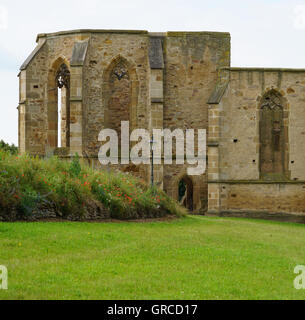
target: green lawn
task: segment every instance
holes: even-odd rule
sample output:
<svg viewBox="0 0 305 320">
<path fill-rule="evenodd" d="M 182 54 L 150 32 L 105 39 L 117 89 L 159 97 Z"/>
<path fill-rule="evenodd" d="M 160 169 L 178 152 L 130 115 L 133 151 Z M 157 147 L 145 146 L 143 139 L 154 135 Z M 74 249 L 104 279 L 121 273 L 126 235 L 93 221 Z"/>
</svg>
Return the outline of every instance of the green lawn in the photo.
<svg viewBox="0 0 305 320">
<path fill-rule="evenodd" d="M 250 220 L 200 217 L 188 217 L 170 222 L 136 223 L 32 223 L 0 223 L 0 265 L 7 266 L 9 273 L 9 290 L 0 292 L 0 299 L 163 299 L 305 299 L 305 290 L 296 290 L 293 285 L 295 265 L 305 265 L 305 225 L 300 225 Z"/>
</svg>

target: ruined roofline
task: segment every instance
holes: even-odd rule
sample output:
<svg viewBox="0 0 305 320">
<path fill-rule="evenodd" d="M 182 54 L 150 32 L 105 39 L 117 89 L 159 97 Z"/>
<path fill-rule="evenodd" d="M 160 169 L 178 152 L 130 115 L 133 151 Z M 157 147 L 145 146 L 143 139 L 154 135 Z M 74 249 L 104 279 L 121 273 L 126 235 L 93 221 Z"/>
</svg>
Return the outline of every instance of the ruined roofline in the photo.
<svg viewBox="0 0 305 320">
<path fill-rule="evenodd" d="M 166 36 L 171 37 L 175 37 L 175 36 L 179 37 L 184 36 L 194 36 L 207 35 L 219 37 L 231 37 L 231 34 L 228 32 L 207 31 L 206 31 L 168 31 L 166 34 Z"/>
<path fill-rule="evenodd" d="M 271 72 L 278 73 L 278 74 L 287 72 L 294 73 L 305 73 L 305 69 L 282 68 L 265 68 L 245 67 L 221 67 L 223 68 L 219 68 L 220 74 L 219 80 L 218 81 L 208 101 L 208 105 L 218 104 L 220 103 L 222 98 L 225 93 L 230 82 L 229 78 L 226 76 L 231 72 L 258 72 L 262 73 L 267 72 L 273 73 Z"/>
<path fill-rule="evenodd" d="M 74 30 L 61 31 L 52 33 L 41 33 L 37 35 L 36 43 L 42 38 L 48 38 L 66 35 L 82 34 L 103 33 L 108 34 L 106 33 L 115 34 L 126 34 L 143 35 L 147 35 L 153 37 L 167 37 L 165 36 L 172 37 L 193 36 L 208 35 L 222 37 L 230 37 L 230 33 L 224 32 L 200 31 L 179 31 L 157 32 L 150 32 L 143 30 L 130 30 L 100 29 L 78 29 Z"/>
<path fill-rule="evenodd" d="M 82 34 L 99 33 L 103 33 L 122 34 L 140 34 L 147 35 L 149 31 L 141 30 L 126 30 L 98 29 L 75 29 L 77 30 L 72 30 L 62 31 L 51 33 L 42 33 L 37 35 L 37 43 L 40 38 L 46 38 L 60 36 L 65 35 Z"/>
<path fill-rule="evenodd" d="M 224 67 L 219 69 L 224 71 L 239 72 L 293 72 L 297 73 L 298 72 L 302 73 L 304 72 L 305 74 L 305 69 L 299 68 L 273 68 L 255 67 Z"/>
<path fill-rule="evenodd" d="M 165 32 L 149 32 L 149 36 L 152 37 L 162 38 L 166 37 L 167 33 Z"/>
</svg>

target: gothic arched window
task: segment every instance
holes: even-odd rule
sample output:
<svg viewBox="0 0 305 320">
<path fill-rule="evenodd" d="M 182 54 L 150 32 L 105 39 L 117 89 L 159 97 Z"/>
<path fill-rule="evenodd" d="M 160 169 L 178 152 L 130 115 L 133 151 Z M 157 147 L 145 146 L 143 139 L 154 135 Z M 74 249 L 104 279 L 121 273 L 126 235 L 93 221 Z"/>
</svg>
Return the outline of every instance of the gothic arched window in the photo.
<svg viewBox="0 0 305 320">
<path fill-rule="evenodd" d="M 47 147 L 53 150 L 61 147 L 66 148 L 70 148 L 70 88 L 71 76 L 67 61 L 64 58 L 60 57 L 51 65 L 48 75 L 48 106 L 47 104 L 48 112 Z"/>
<path fill-rule="evenodd" d="M 66 64 L 62 63 L 56 74 L 56 84 L 58 88 L 58 140 L 57 147 L 70 147 L 70 72 Z"/>
<path fill-rule="evenodd" d="M 131 117 L 132 91 L 132 84 L 130 75 L 126 61 L 122 58 L 114 62 L 109 71 L 109 78 L 106 80 L 107 84 L 107 89 L 104 93 L 107 99 L 106 108 L 107 108 L 106 115 L 106 124 L 108 128 L 113 129 L 117 131 L 120 139 L 121 131 L 121 121 L 130 121 Z"/>
<path fill-rule="evenodd" d="M 274 90 L 267 92 L 262 99 L 260 106 L 260 171 L 262 179 L 263 178 L 271 179 L 282 178 L 285 173 L 286 145 L 286 139 L 284 119 L 284 113 L 283 98 L 281 94 Z"/>
</svg>

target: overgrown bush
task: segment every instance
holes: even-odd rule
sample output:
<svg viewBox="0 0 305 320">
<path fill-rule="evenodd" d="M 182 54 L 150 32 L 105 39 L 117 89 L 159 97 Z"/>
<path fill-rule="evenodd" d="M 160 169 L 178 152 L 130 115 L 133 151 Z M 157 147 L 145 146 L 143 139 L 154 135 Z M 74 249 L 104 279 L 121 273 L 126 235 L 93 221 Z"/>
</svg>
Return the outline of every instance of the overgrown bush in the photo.
<svg viewBox="0 0 305 320">
<path fill-rule="evenodd" d="M 14 145 L 15 144 L 10 145 L 6 143 L 2 140 L 0 142 L 0 150 L 2 150 L 8 152 L 13 155 L 17 155 L 19 151 L 18 149 L 19 148 Z"/>
<path fill-rule="evenodd" d="M 70 162 L 61 160 L 56 157 L 44 160 L 26 155 L 20 156 L 12 155 L 9 151 L 0 150 L 0 219 L 4 220 L 13 219 L 13 214 L 19 219 L 26 219 L 38 215 L 42 217 L 49 212 L 54 216 L 71 219 L 87 219 L 90 212 L 91 217 L 104 217 L 118 219 L 130 219 L 162 217 L 166 215 L 173 215 L 180 216 L 185 214 L 185 210 L 163 192 L 159 190 L 150 188 L 147 184 L 131 175 L 119 172 L 97 171 L 81 163 L 78 154 Z"/>
<path fill-rule="evenodd" d="M 80 163 L 79 154 L 78 156 L 77 152 L 73 159 L 70 165 L 69 171 L 71 176 L 76 177 L 78 177 L 80 174 L 82 170 Z"/>
</svg>

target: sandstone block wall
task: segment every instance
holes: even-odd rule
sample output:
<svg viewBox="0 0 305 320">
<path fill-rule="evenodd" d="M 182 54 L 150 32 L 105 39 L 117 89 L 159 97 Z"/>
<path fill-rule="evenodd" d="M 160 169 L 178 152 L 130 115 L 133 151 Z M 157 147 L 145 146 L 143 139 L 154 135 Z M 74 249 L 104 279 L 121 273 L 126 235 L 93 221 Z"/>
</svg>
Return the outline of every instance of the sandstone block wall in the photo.
<svg viewBox="0 0 305 320">
<path fill-rule="evenodd" d="M 218 81 L 225 83 L 229 78 L 221 99 L 216 103 L 210 105 L 210 128 L 215 125 L 214 129 L 209 131 L 209 179 L 211 183 L 209 187 L 210 212 L 239 211 L 257 211 L 289 213 L 294 212 L 305 212 L 305 195 L 304 191 L 305 171 L 304 153 L 305 149 L 305 84 L 304 80 L 305 70 L 233 68 L 223 68 L 222 73 L 223 78 Z M 266 183 L 262 178 L 260 172 L 260 144 L 264 142 L 260 140 L 260 102 L 265 93 L 274 90 L 280 93 L 285 103 L 283 107 L 284 113 L 284 130 L 287 130 L 288 140 L 285 146 L 286 156 L 285 160 L 288 170 L 287 175 Z M 282 180 L 278 184 L 276 180 Z"/>
<path fill-rule="evenodd" d="M 137 128 L 152 129 L 206 129 L 208 133 L 208 171 L 200 176 L 187 177 L 188 164 L 176 165 L 174 156 L 173 165 L 159 164 L 154 165 L 154 182 L 174 198 L 179 199 L 179 182 L 187 178 L 188 184 L 192 184 L 192 207 L 196 213 L 202 213 L 209 209 L 211 213 L 252 211 L 275 212 L 304 212 L 305 163 L 303 159 L 305 146 L 305 70 L 237 68 L 230 68 L 230 37 L 229 33 L 205 32 L 182 32 L 150 33 L 146 31 L 94 30 L 77 30 L 38 35 L 36 48 L 22 66 L 20 71 L 19 138 L 20 151 L 42 156 L 52 154 L 58 148 L 58 122 L 62 121 L 62 143 L 68 158 L 77 153 L 93 167 L 99 168 L 98 155 L 101 144 L 98 140 L 99 131 L 106 128 L 120 131 L 121 121 L 130 121 L 130 131 Z M 284 175 L 272 176 L 267 182 L 262 177 L 260 165 L 261 160 L 260 105 L 262 99 L 269 90 L 277 91 L 285 102 L 283 108 L 283 127 L 286 139 L 283 152 L 285 165 Z M 149 182 L 151 178 L 151 165 L 124 165 L 108 167 L 131 173 Z M 66 67 L 69 81 L 62 92 L 62 101 L 66 103 L 60 119 L 58 113 L 58 72 L 62 66 Z"/>
<path fill-rule="evenodd" d="M 215 85 L 219 68 L 230 65 L 230 35 L 226 33 L 196 32 L 149 33 L 145 31 L 89 30 L 77 30 L 50 34 L 39 34 L 37 47 L 21 67 L 20 80 L 19 133 L 20 151 L 45 156 L 57 147 L 58 134 L 57 129 L 59 120 L 57 86 L 55 79 L 59 68 L 64 64 L 69 71 L 70 85 L 62 95 L 62 101 L 68 96 L 67 105 L 63 111 L 61 120 L 69 123 L 68 127 L 62 122 L 62 141 L 71 156 L 77 152 L 93 166 L 100 167 L 97 159 L 101 144 L 98 140 L 99 132 L 106 127 L 120 131 L 120 121 L 130 121 L 130 131 L 136 128 L 157 129 L 208 129 L 208 116 L 207 101 Z M 179 181 L 186 175 L 187 165 L 166 166 L 158 164 L 154 168 L 154 179 L 156 184 L 178 200 Z M 193 178 L 194 206 L 196 213 L 207 209 L 207 182 L 206 175 Z M 129 171 L 145 180 L 150 181 L 151 166 L 141 166 L 123 165 L 114 167 L 124 171 Z"/>
<path fill-rule="evenodd" d="M 301 183 L 297 184 L 291 183 L 249 184 L 245 183 L 225 183 L 220 185 L 221 211 L 224 212 L 230 212 L 235 213 L 239 211 L 244 212 L 252 212 L 254 211 L 270 213 L 305 213 L 305 183 Z"/>
<path fill-rule="evenodd" d="M 208 130 L 208 109 L 207 102 L 214 89 L 218 76 L 218 69 L 230 65 L 230 35 L 226 33 L 211 33 L 207 32 L 197 33 L 182 33 L 168 32 L 165 42 L 166 61 L 165 59 L 165 80 L 164 93 L 165 97 L 164 110 L 164 127 L 173 130 L 177 128 L 188 129 L 192 128 L 197 129 L 204 129 Z M 177 184 L 181 178 L 186 175 L 187 165 L 183 167 L 174 165 L 164 167 L 164 188 L 172 197 L 177 198 L 178 193 Z M 194 197 L 195 211 L 206 210 L 208 194 L 207 175 L 191 177 L 194 187 Z"/>
</svg>

